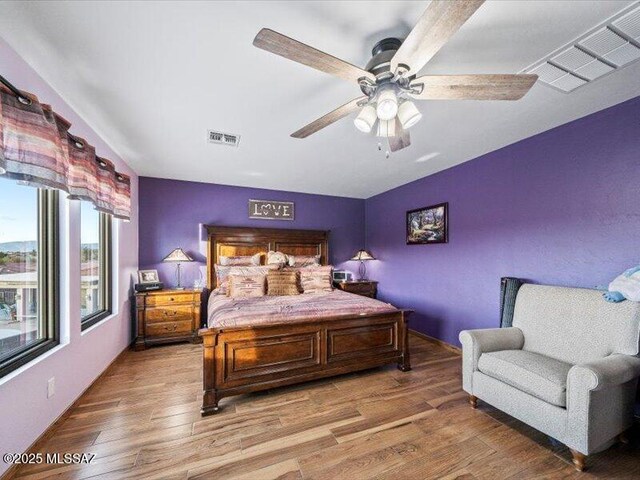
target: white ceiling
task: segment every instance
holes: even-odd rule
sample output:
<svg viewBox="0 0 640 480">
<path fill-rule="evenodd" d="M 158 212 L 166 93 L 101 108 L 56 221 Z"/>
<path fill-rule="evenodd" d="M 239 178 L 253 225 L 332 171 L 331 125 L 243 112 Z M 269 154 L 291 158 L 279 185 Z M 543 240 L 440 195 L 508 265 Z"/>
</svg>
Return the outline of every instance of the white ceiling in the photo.
<svg viewBox="0 0 640 480">
<path fill-rule="evenodd" d="M 357 86 L 252 47 L 252 40 L 261 27 L 268 27 L 357 65 L 365 66 L 373 43 L 387 36 L 405 36 L 429 2 L 159 2 L 33 2 L 2 2 L 0 34 L 140 175 L 365 198 L 468 160 L 553 127 L 640 95 L 640 61 L 567 95 L 539 84 L 519 102 L 430 101 L 419 104 L 424 119 L 411 130 L 412 146 L 386 159 L 377 149 L 377 138 L 359 133 L 347 118 L 304 140 L 290 138 L 291 132 L 360 94 Z M 633 1 L 489 1 L 477 12 L 423 70 L 423 74 L 516 73 L 634 2 Z M 207 128 L 242 135 L 239 149 L 206 143 Z"/>
</svg>

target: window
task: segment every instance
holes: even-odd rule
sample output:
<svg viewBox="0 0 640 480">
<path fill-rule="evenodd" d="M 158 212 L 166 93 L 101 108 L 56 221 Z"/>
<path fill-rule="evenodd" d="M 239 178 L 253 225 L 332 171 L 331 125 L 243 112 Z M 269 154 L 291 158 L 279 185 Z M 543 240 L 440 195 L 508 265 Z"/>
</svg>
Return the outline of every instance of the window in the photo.
<svg viewBox="0 0 640 480">
<path fill-rule="evenodd" d="M 10 179 L 0 179 L 0 377 L 33 359 L 58 344 L 58 323 L 57 269 L 58 239 L 57 212 L 58 192 L 20 185 Z"/>
<path fill-rule="evenodd" d="M 81 236 L 81 247 L 80 251 L 81 259 L 81 292 L 80 305 L 83 330 L 103 319 L 111 313 L 111 216 L 95 210 L 92 204 L 87 202 L 80 202 L 81 218 L 80 222 Z"/>
</svg>

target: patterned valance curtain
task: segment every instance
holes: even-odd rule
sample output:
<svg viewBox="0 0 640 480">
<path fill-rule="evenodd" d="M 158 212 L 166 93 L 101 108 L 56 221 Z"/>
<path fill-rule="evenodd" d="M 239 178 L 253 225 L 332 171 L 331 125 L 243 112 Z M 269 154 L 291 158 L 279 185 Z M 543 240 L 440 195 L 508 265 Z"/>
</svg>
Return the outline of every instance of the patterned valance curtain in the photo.
<svg viewBox="0 0 640 480">
<path fill-rule="evenodd" d="M 0 176 L 11 178 L 33 186 L 59 189 L 68 192 L 71 198 L 84 200 L 92 202 L 98 210 L 126 220 L 130 219 L 130 179 L 127 175 L 117 172 L 112 162 L 96 155 L 95 148 L 83 139 L 69 134 L 70 123 L 62 117 L 55 113 L 49 105 L 40 103 L 35 95 L 23 92 L 23 96 L 18 96 L 0 84 Z"/>
</svg>

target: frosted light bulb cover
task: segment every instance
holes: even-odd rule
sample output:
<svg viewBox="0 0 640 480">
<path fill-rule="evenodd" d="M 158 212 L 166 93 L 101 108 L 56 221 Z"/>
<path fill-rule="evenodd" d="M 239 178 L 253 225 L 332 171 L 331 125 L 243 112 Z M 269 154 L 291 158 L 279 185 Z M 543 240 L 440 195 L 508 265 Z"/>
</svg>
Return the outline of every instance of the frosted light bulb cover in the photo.
<svg viewBox="0 0 640 480">
<path fill-rule="evenodd" d="M 369 133 L 372 129 L 377 119 L 376 110 L 370 105 L 366 105 L 360 112 L 358 116 L 354 120 L 354 124 L 357 129 L 365 133 Z"/>
<path fill-rule="evenodd" d="M 400 106 L 398 110 L 398 118 L 402 125 L 403 129 L 408 129 L 420 121 L 422 115 L 412 101 L 404 101 Z"/>
<path fill-rule="evenodd" d="M 380 120 L 390 120 L 394 118 L 397 114 L 398 110 L 398 103 L 396 95 L 394 91 L 390 89 L 386 89 L 381 92 L 380 93 L 377 100 L 377 106 L 376 110 L 377 116 Z"/>
<path fill-rule="evenodd" d="M 388 121 L 380 120 L 378 124 L 377 135 L 379 137 L 391 137 L 395 136 L 395 119 L 393 119 Z"/>
</svg>

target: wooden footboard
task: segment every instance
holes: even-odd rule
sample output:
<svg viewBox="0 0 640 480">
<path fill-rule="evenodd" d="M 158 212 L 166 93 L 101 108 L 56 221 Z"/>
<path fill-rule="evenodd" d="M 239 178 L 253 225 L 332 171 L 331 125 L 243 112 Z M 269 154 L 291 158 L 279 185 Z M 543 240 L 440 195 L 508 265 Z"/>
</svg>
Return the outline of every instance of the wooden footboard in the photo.
<svg viewBox="0 0 640 480">
<path fill-rule="evenodd" d="M 224 397 L 262 390 L 370 368 L 396 362 L 402 371 L 410 371 L 407 318 L 412 312 L 405 310 L 396 312 L 375 314 L 365 316 L 357 315 L 330 317 L 319 321 L 224 329 L 200 329 L 199 334 L 203 340 L 204 397 L 201 413 L 205 415 L 217 412 L 219 400 Z"/>
</svg>

